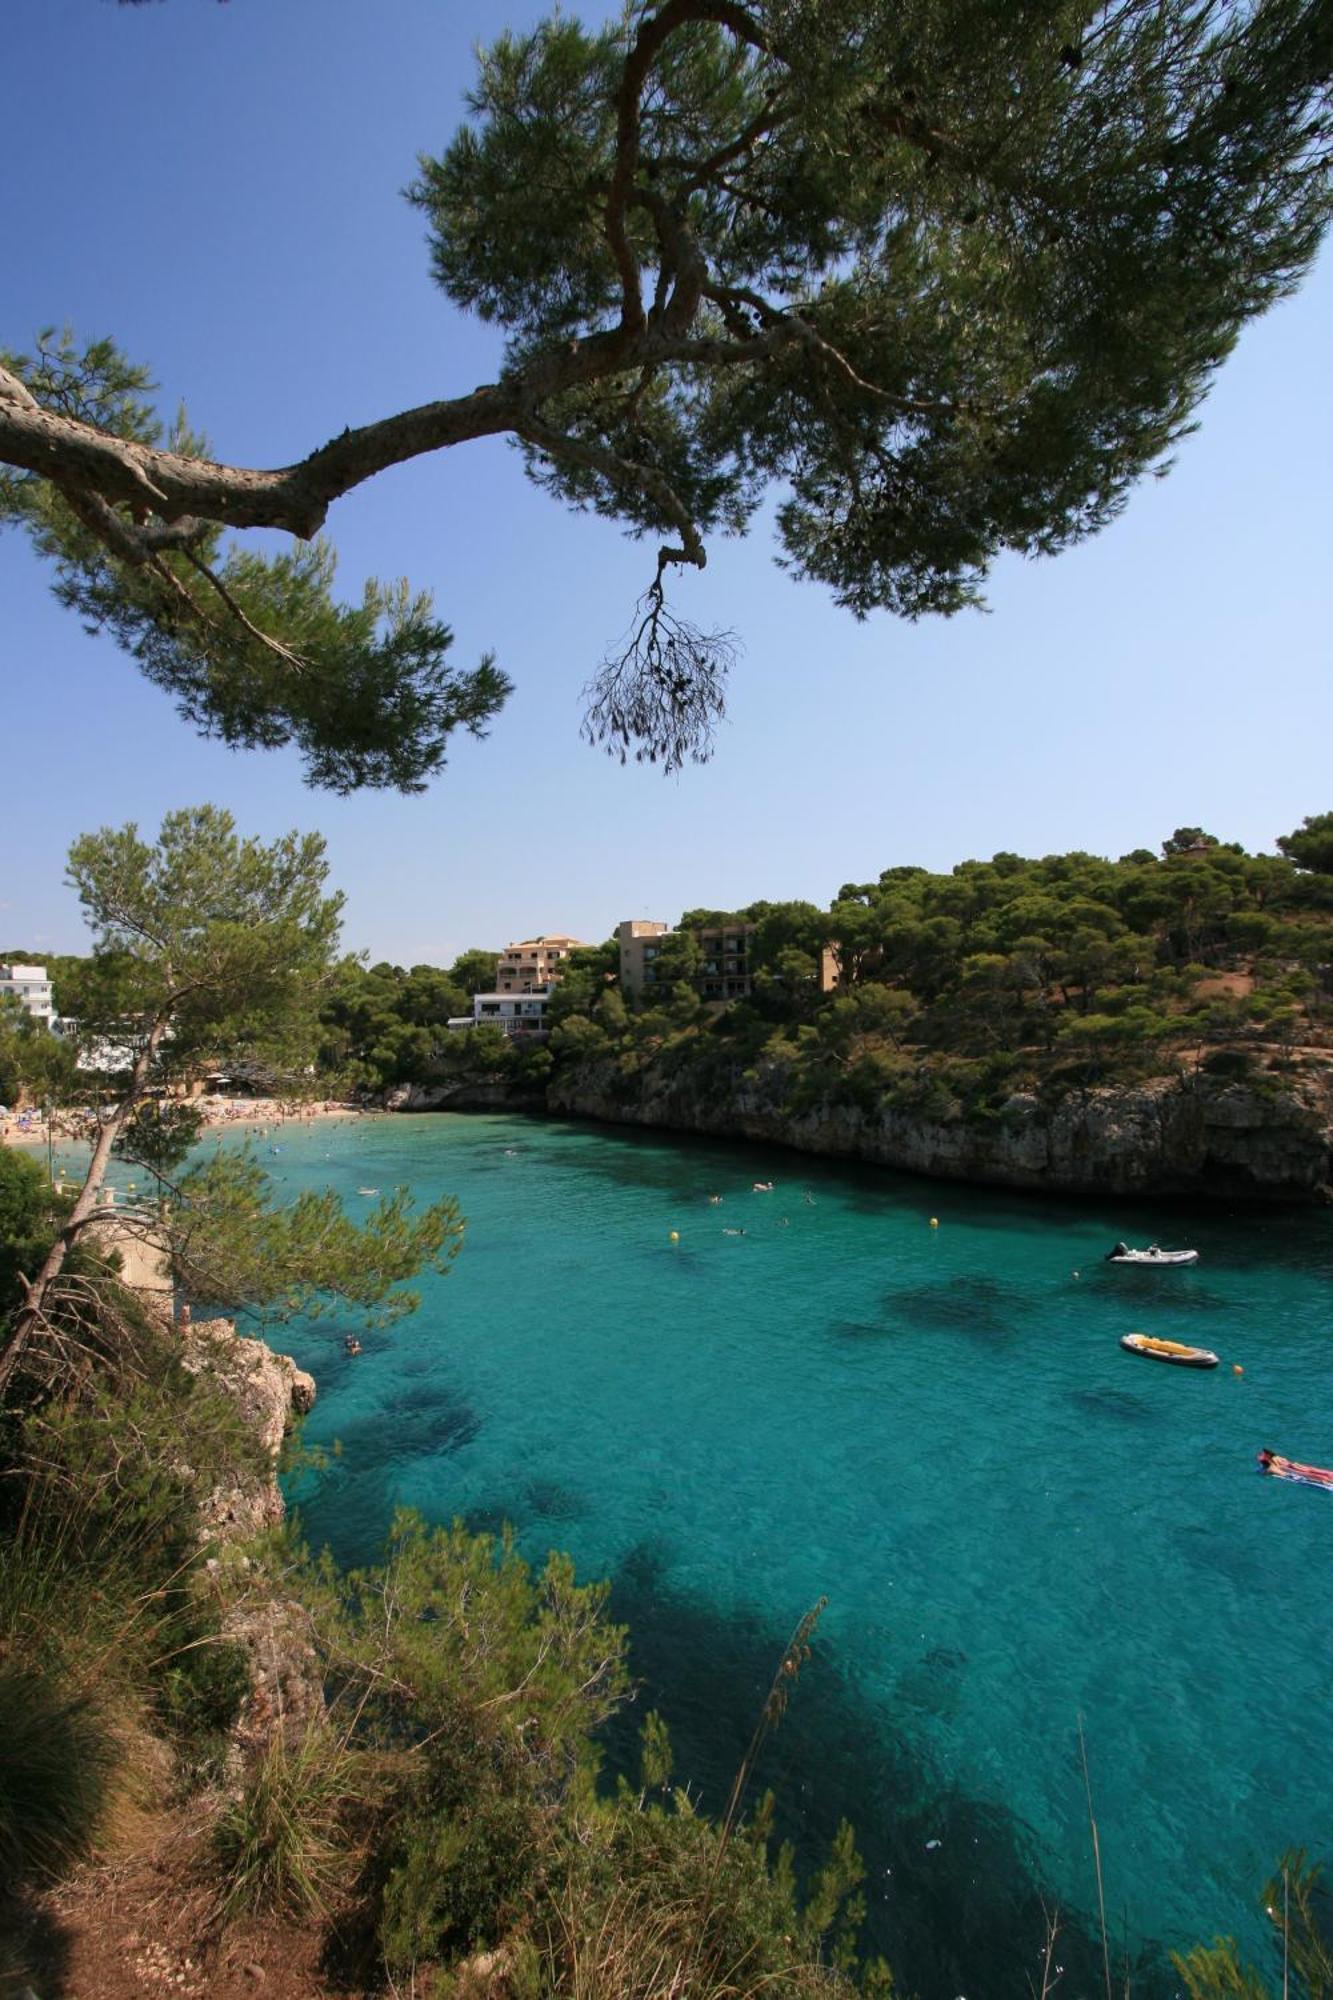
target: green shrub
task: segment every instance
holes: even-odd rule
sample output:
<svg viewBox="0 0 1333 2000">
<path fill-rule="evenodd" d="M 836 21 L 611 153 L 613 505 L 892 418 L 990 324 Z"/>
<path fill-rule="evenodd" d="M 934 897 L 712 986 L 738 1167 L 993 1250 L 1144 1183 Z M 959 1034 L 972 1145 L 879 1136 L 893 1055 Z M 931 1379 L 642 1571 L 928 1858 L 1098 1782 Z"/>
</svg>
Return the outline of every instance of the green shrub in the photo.
<svg viewBox="0 0 1333 2000">
<path fill-rule="evenodd" d="M 19 1275 L 34 1276 L 56 1233 L 62 1211 L 47 1176 L 37 1162 L 11 1148 L 0 1145 L 0 1315 L 9 1312 L 21 1299 Z"/>
<path fill-rule="evenodd" d="M 451 1769 L 433 1774 L 418 1802 L 395 1830 L 382 1898 L 379 1940 L 390 1969 L 407 1969 L 420 1960 L 447 1957 L 498 1942 L 519 1916 L 536 1877 L 546 1833 L 546 1817 L 511 1775 L 511 1789 L 477 1763 L 450 1759 Z"/>
<path fill-rule="evenodd" d="M 802 1907 L 795 1890 L 791 1854 L 785 1848 L 770 1862 L 767 1809 L 719 1850 L 719 1828 L 695 1813 L 683 1792 L 676 1792 L 671 1808 L 637 1804 L 623 1795 L 618 1805 L 580 1828 L 566 1850 L 566 1873 L 548 1897 L 542 1921 L 544 1990 L 585 2000 L 625 2000 L 625 1996 L 675 1992 L 706 2000 L 762 1994 L 849 1996 L 856 1990 L 843 1970 L 862 1909 L 857 1889 L 863 1870 L 847 1827 Z M 867 1979 L 867 1990 L 885 1991 L 879 1967 Z"/>
<path fill-rule="evenodd" d="M 47 1868 L 57 1868 L 86 1841 L 116 1760 L 116 1742 L 156 1711 L 192 1767 L 210 1771 L 248 1685 L 242 1649 L 218 1643 L 213 1596 L 201 1592 L 200 1496 L 220 1478 L 258 1469 L 257 1445 L 234 1403 L 212 1384 L 185 1373 L 163 1332 L 144 1323 L 136 1328 L 132 1370 L 109 1356 L 62 1399 L 10 1410 L 0 1432 L 0 1656 L 5 1665 L 8 1705 L 0 1718 L 3 1806 L 19 1870 L 26 1864 L 25 1797 L 43 1791 L 59 1837 L 37 1837 Z M 34 1725 L 27 1735 L 9 1715 L 24 1719 L 29 1681 Z"/>
<path fill-rule="evenodd" d="M 0 1658 L 0 1878 L 11 1883 L 33 1874 L 54 1875 L 86 1851 L 96 1831 L 115 1768 L 116 1750 L 109 1723 L 93 1702 L 50 1665 Z"/>
<path fill-rule="evenodd" d="M 1231 1048 L 1220 1048 L 1209 1052 L 1204 1058 L 1201 1066 L 1204 1073 L 1217 1078 L 1232 1080 L 1248 1077 L 1253 1069 L 1253 1058 L 1246 1050 Z"/>
<path fill-rule="evenodd" d="M 1277 2000 L 1299 1995 L 1299 2000 L 1333 2000 L 1333 1915 L 1319 1865 L 1310 1863 L 1304 1849 L 1288 1850 L 1280 1858 L 1277 1872 L 1265 1886 L 1259 1901 L 1269 1921 L 1273 1975 L 1270 1979 L 1242 1959 L 1234 1938 L 1217 1938 L 1212 1946 L 1198 1946 L 1186 1954 L 1171 1954 L 1190 2000 Z"/>
<path fill-rule="evenodd" d="M 156 1690 L 157 1712 L 176 1736 L 191 1744 L 225 1735 L 232 1728 L 250 1691 L 251 1679 L 248 1651 L 236 1641 L 207 1639 L 190 1644 L 165 1665 Z"/>
</svg>

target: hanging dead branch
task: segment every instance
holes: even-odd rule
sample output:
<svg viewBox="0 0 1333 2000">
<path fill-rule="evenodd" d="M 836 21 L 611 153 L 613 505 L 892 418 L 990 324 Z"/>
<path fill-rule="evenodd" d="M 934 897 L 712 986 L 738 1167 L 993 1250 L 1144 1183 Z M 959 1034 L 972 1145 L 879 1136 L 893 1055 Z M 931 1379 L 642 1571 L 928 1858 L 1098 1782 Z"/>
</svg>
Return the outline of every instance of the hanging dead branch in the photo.
<svg viewBox="0 0 1333 2000">
<path fill-rule="evenodd" d="M 583 693 L 588 705 L 582 727 L 584 738 L 624 764 L 629 760 L 661 765 L 668 774 L 682 770 L 687 762 L 704 763 L 711 757 L 716 728 L 724 712 L 726 681 L 740 649 L 736 633 L 724 630 L 703 631 L 668 610 L 660 573 L 640 603 L 630 642 L 620 654 L 608 658 Z"/>
</svg>

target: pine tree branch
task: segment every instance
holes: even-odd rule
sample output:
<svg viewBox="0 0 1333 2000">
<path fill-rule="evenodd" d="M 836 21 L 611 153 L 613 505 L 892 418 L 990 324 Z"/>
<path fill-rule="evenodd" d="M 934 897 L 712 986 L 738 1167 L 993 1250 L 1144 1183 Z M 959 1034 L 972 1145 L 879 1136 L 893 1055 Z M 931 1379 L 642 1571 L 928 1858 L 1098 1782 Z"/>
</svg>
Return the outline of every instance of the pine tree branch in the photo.
<svg viewBox="0 0 1333 2000">
<path fill-rule="evenodd" d="M 309 663 L 273 636 L 264 632 L 252 622 L 218 575 L 193 551 L 193 550 L 186 548 L 184 552 L 186 559 L 213 588 L 231 615 L 253 639 L 298 673 L 309 671 Z"/>
<path fill-rule="evenodd" d="M 632 492 L 648 495 L 678 529 L 684 546 L 678 549 L 666 547 L 659 551 L 658 577 L 669 562 L 683 562 L 701 569 L 707 566 L 706 548 L 691 515 L 665 476 L 656 468 L 631 461 L 603 445 L 595 445 L 556 430 L 534 416 L 529 416 L 517 427 L 518 434 L 550 456 L 596 470 L 616 484 Z"/>
<path fill-rule="evenodd" d="M 607 196 L 606 233 L 622 283 L 621 327 L 627 332 L 639 332 L 645 323 L 638 262 L 627 238 L 626 220 L 639 163 L 640 113 L 643 90 L 657 56 L 672 35 L 689 22 L 711 21 L 729 29 L 738 39 L 763 52 L 768 47 L 760 25 L 746 9 L 730 0 L 666 0 L 666 4 L 642 23 L 629 52 L 617 95 L 617 133 L 615 161 Z"/>
</svg>

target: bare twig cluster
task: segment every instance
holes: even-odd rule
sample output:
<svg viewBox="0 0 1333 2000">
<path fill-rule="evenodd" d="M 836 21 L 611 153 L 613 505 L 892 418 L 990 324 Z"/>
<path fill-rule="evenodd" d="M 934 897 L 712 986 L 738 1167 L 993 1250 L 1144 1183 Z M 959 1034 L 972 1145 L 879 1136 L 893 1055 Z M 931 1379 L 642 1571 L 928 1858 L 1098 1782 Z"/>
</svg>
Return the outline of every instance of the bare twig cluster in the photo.
<svg viewBox="0 0 1333 2000">
<path fill-rule="evenodd" d="M 632 753 L 635 761 L 660 764 L 667 773 L 680 771 L 686 762 L 705 763 L 711 754 L 716 727 L 724 713 L 726 680 L 740 648 L 735 634 L 725 630 L 704 631 L 668 610 L 660 576 L 641 601 L 629 644 L 617 655 L 608 658 L 583 693 L 588 704 L 583 725 L 584 738 L 625 764 Z"/>
</svg>

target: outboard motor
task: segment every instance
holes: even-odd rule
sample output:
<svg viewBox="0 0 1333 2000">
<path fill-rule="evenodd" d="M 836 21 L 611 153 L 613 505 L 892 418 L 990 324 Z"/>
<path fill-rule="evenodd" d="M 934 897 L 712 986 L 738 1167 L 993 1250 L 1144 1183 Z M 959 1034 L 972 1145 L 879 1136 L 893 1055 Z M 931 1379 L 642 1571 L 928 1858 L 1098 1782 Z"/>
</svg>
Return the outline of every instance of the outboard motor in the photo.
<svg viewBox="0 0 1333 2000">
<path fill-rule="evenodd" d="M 1128 1250 L 1127 1244 L 1122 1241 L 1117 1243 L 1111 1252 L 1107 1254 L 1105 1261 L 1112 1261 L 1117 1257 L 1127 1254 Z"/>
</svg>

